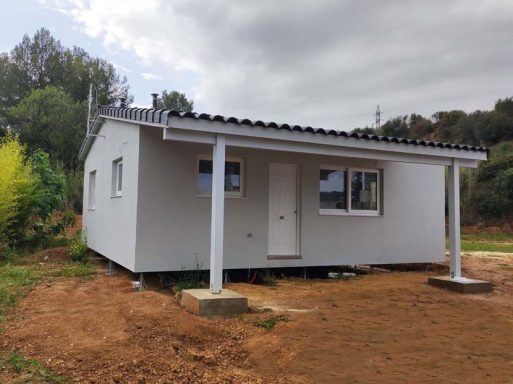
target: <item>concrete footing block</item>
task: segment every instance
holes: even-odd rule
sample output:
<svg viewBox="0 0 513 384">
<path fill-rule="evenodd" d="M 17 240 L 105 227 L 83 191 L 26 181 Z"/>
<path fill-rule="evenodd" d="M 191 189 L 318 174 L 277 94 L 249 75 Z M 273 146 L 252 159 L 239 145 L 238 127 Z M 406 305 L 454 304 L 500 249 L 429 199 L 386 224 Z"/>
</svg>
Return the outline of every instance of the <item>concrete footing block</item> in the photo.
<svg viewBox="0 0 513 384">
<path fill-rule="evenodd" d="M 461 293 L 467 293 L 474 294 L 491 292 L 493 289 L 492 283 L 486 281 L 470 279 L 466 278 L 452 278 L 448 276 L 438 276 L 434 277 L 428 277 L 428 284 L 438 287 Z"/>
<path fill-rule="evenodd" d="M 181 304 L 195 314 L 204 315 L 216 315 L 239 314 L 247 312 L 248 308 L 248 299 L 244 296 L 236 292 L 230 290 L 224 289 L 218 294 L 211 293 L 209 289 L 191 289 L 187 290 L 183 290 L 182 293 Z"/>
</svg>

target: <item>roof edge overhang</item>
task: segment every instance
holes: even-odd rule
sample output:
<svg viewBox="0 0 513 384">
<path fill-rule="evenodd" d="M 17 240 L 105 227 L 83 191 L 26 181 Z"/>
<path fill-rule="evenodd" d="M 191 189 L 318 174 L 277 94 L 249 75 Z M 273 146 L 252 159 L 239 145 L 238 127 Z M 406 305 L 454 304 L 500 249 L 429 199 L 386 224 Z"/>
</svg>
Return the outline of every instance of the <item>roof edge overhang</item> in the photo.
<svg viewBox="0 0 513 384">
<path fill-rule="evenodd" d="M 450 165 L 453 159 L 459 159 L 462 167 L 477 167 L 478 161 L 487 160 L 488 152 L 486 148 L 398 138 L 367 135 L 355 135 L 337 131 L 306 129 L 281 129 L 274 123 L 244 122 L 240 120 L 209 119 L 197 117 L 183 117 L 174 111 L 131 108 L 101 107 L 98 115 L 91 127 L 91 133 L 85 138 L 81 148 L 79 158 L 84 160 L 105 118 L 161 128 L 165 131 L 163 139 L 214 144 L 215 134 L 226 135 L 228 145 L 232 146 L 307 153 L 329 154 L 335 156 L 372 158 L 372 159 L 443 165 Z"/>
</svg>

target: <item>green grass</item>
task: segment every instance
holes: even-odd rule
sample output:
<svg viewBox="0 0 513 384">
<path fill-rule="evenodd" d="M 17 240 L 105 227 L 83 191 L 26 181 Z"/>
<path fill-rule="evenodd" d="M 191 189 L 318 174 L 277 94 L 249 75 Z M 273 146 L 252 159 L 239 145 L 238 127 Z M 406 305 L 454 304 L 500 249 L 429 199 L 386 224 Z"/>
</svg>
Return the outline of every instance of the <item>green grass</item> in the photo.
<svg viewBox="0 0 513 384">
<path fill-rule="evenodd" d="M 19 378 L 12 382 L 14 383 L 67 383 L 67 380 L 61 376 L 54 374 L 36 359 L 29 359 L 23 356 L 17 351 L 13 351 L 4 357 L 0 357 L 0 368 L 19 374 Z"/>
<path fill-rule="evenodd" d="M 71 263 L 63 265 L 63 267 L 53 272 L 51 276 L 58 277 L 90 277 L 95 274 L 95 270 L 92 264 L 88 263 Z"/>
<path fill-rule="evenodd" d="M 513 234 L 507 233 L 494 233 L 480 232 L 482 233 L 468 234 L 463 233 L 461 236 L 461 245 L 462 251 L 473 252 L 471 251 L 495 252 L 513 253 Z M 446 248 L 448 248 L 448 240 L 446 243 Z"/>
<path fill-rule="evenodd" d="M 470 252 L 475 251 L 490 252 L 494 252 L 513 253 L 513 243 L 508 244 L 504 244 L 487 242 L 483 242 L 463 241 L 462 239 L 461 247 L 462 251 L 466 251 Z"/>
<path fill-rule="evenodd" d="M 89 263 L 85 263 L 67 262 L 55 264 L 41 264 L 30 259 L 30 254 L 23 250 L 9 253 L 8 257 L 0 263 L 0 322 L 5 319 L 6 313 L 37 284 L 43 281 L 48 281 L 66 277 L 89 277 L 95 274 L 93 265 Z"/>
<path fill-rule="evenodd" d="M 26 295 L 33 286 L 41 280 L 41 276 L 33 271 L 32 268 L 23 266 L 17 266 L 10 263 L 5 264 L 0 266 L 0 321 L 4 319 L 7 311 L 15 305 L 19 299 Z"/>
</svg>

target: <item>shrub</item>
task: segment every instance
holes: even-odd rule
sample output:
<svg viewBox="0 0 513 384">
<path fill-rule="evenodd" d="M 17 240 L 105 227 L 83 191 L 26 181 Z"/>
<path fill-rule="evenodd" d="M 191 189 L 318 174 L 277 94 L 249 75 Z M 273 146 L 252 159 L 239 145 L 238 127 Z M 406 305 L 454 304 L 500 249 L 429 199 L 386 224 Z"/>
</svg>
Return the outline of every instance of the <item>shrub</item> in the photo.
<svg viewBox="0 0 513 384">
<path fill-rule="evenodd" d="M 84 237 L 84 239 L 80 239 L 72 240 L 69 249 L 69 254 L 72 261 L 86 263 L 89 259 L 89 254 L 87 241 Z"/>
<path fill-rule="evenodd" d="M 0 141 L 0 250 L 19 241 L 23 234 L 30 218 L 35 200 L 33 194 L 36 180 L 32 177 L 30 164 L 25 157 L 25 149 L 18 139 L 9 133 L 7 136 Z"/>
</svg>

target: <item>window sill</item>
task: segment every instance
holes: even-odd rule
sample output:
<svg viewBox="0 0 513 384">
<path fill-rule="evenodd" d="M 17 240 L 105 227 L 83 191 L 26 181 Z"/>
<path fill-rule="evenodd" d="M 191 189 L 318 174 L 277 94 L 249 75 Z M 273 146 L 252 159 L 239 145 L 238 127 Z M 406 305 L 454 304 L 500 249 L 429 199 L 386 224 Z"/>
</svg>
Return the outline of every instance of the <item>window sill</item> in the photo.
<svg viewBox="0 0 513 384">
<path fill-rule="evenodd" d="M 121 195 L 113 195 L 112 197 L 111 195 L 111 199 L 117 198 L 121 198 L 123 196 Z"/>
<path fill-rule="evenodd" d="M 225 198 L 236 199 L 249 199 L 245 196 L 239 195 L 226 195 L 225 193 Z M 210 198 L 212 197 L 211 194 L 197 194 L 196 197 L 199 198 Z"/>
<path fill-rule="evenodd" d="M 334 210 L 326 209 L 320 209 L 319 211 L 319 215 L 336 216 L 347 216 L 374 217 L 383 216 L 377 211 L 356 211 L 354 210 L 350 211 L 342 210 L 338 210 L 332 209 Z"/>
<path fill-rule="evenodd" d="M 88 208 L 88 211 L 95 211 L 95 208 Z"/>
</svg>

